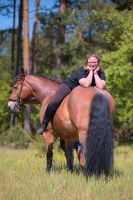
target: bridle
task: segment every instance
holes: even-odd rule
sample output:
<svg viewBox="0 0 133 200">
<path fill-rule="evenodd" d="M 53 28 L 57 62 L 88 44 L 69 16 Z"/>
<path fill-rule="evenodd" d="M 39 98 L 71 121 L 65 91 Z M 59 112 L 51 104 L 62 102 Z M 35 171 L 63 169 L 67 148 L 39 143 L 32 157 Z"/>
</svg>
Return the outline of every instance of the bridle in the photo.
<svg viewBox="0 0 133 200">
<path fill-rule="evenodd" d="M 20 91 L 19 91 L 17 96 L 16 99 L 10 98 L 9 97 L 9 101 L 16 102 L 14 107 L 14 111 L 16 107 L 19 111 L 20 111 L 22 119 L 23 119 L 23 115 L 21 111 L 22 111 L 21 108 L 23 104 L 21 104 L 21 98 L 20 98 L 22 90 L 23 84 L 25 80 L 25 76 L 21 78 L 23 79 L 22 80 L 20 84 L 21 84 L 20 87 Z M 26 130 L 32 139 L 36 140 L 34 141 L 41 142 L 39 141 L 34 137 L 36 136 L 33 136 L 26 128 Z"/>
<path fill-rule="evenodd" d="M 17 96 L 16 99 L 10 98 L 9 97 L 9 101 L 13 101 L 18 103 L 19 105 L 20 103 L 20 97 L 22 90 L 23 84 L 25 80 L 25 77 L 23 77 L 21 82 L 20 91 L 19 91 Z"/>
<path fill-rule="evenodd" d="M 9 98 L 9 101 L 15 102 L 14 110 L 12 112 L 17 108 L 20 112 L 21 110 L 21 105 L 20 107 L 21 103 L 21 98 L 20 98 L 22 90 L 23 84 L 25 80 L 25 76 L 20 79 L 22 80 L 20 84 L 21 84 L 20 87 L 20 89 L 16 98 L 15 99 L 11 98 Z M 19 79 L 18 78 L 18 80 L 19 80 Z M 10 111 L 11 113 L 11 110 Z"/>
</svg>

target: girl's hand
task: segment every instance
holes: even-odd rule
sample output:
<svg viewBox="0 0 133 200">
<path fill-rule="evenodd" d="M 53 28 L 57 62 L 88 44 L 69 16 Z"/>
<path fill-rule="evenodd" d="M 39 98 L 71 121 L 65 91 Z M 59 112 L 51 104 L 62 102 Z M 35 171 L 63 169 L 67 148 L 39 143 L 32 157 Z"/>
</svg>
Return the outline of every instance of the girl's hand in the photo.
<svg viewBox="0 0 133 200">
<path fill-rule="evenodd" d="M 98 73 L 98 72 L 100 69 L 98 66 L 94 71 L 94 73 Z"/>
<path fill-rule="evenodd" d="M 92 67 L 90 66 L 86 66 L 85 69 L 90 72 L 91 71 L 93 71 Z"/>
</svg>

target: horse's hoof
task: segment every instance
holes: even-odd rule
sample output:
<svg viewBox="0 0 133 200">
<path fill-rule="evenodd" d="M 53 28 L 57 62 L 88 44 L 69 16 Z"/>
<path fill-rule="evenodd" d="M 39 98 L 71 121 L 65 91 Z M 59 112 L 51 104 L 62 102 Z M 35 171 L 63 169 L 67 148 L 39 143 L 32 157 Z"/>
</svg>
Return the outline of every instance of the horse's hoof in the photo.
<svg viewBox="0 0 133 200">
<path fill-rule="evenodd" d="M 51 172 L 51 168 L 49 169 L 48 167 L 46 170 L 46 173 L 50 173 Z"/>
</svg>

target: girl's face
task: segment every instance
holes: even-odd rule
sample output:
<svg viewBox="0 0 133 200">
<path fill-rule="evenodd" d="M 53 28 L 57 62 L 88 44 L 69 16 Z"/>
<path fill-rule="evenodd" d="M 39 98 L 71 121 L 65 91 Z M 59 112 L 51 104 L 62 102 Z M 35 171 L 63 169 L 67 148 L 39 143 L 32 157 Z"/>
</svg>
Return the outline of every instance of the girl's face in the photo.
<svg viewBox="0 0 133 200">
<path fill-rule="evenodd" d="M 86 69 L 91 70 L 93 70 L 94 71 L 99 65 L 97 58 L 92 56 L 92 57 L 89 58 L 86 66 Z"/>
</svg>

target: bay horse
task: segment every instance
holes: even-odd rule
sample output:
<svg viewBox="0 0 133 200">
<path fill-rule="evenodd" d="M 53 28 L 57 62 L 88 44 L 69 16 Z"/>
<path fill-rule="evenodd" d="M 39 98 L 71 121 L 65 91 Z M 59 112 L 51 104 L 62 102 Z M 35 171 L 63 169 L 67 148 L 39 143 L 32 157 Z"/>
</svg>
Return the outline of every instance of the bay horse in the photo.
<svg viewBox="0 0 133 200">
<path fill-rule="evenodd" d="M 113 130 L 112 126 L 113 120 L 113 116 L 115 105 L 114 101 L 110 93 L 106 90 L 101 90 L 95 87 L 90 87 L 86 88 L 79 86 L 74 88 L 70 94 L 66 96 L 57 110 L 53 119 L 48 125 L 46 132 L 42 136 L 46 143 L 47 151 L 46 155 L 47 159 L 47 165 L 46 169 L 49 171 L 52 166 L 52 160 L 53 154 L 52 150 L 54 141 L 56 137 L 59 137 L 65 141 L 67 164 L 68 169 L 71 170 L 73 169 L 73 162 L 72 143 L 78 139 L 81 145 L 78 151 L 78 155 L 80 167 L 85 170 L 87 175 L 94 175 L 98 176 L 102 174 L 108 175 L 112 169 L 113 157 Z M 51 100 L 54 95 L 60 84 L 55 81 L 49 79 L 41 76 L 33 75 L 26 75 L 22 71 L 16 79 L 15 79 L 11 95 L 9 99 L 8 106 L 11 112 L 19 112 L 21 104 L 30 103 L 40 103 L 40 122 L 42 122 L 46 107 Z"/>
</svg>

